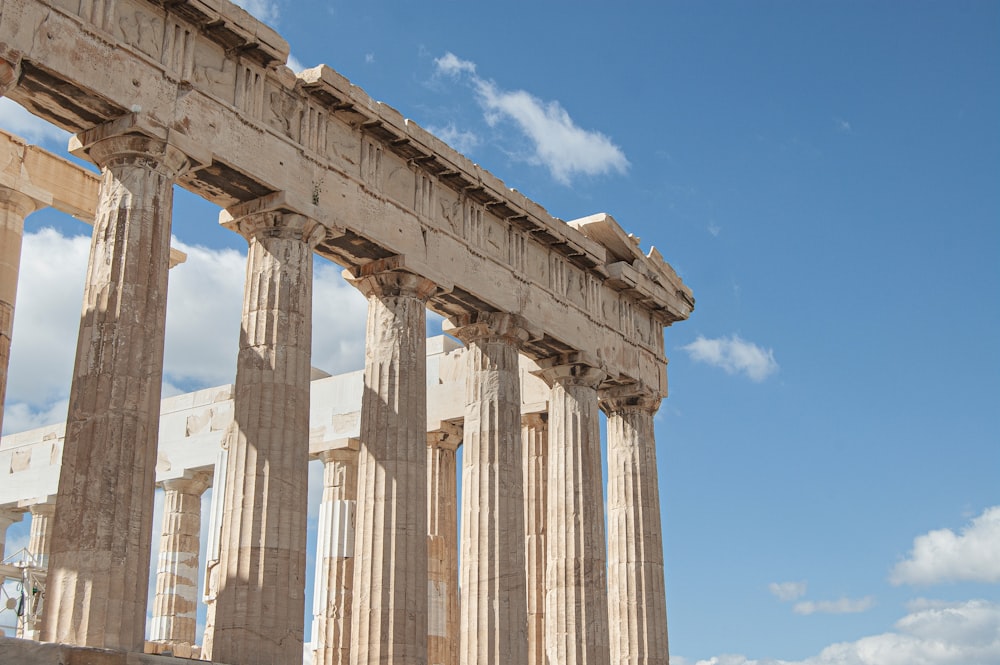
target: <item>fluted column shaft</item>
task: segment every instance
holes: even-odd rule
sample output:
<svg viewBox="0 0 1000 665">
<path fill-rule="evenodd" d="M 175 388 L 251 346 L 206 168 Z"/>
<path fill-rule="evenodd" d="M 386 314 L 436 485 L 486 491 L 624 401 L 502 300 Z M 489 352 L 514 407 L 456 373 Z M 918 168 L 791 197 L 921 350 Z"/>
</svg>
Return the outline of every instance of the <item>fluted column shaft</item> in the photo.
<svg viewBox="0 0 1000 665">
<path fill-rule="evenodd" d="M 12 331 L 24 225 L 24 218 L 41 207 L 34 199 L 10 189 L 0 186 L 0 428 L 2 428 Z"/>
<path fill-rule="evenodd" d="M 466 344 L 466 402 L 464 428 L 461 556 L 461 633 L 460 662 L 464 665 L 501 663 L 524 665 L 527 661 L 527 603 L 525 593 L 524 512 L 518 350 L 528 335 L 514 315 L 481 312 L 471 322 L 449 331 Z"/>
<path fill-rule="evenodd" d="M 190 166 L 186 156 L 166 141 L 133 134 L 104 137 L 95 129 L 97 139 L 89 147 L 89 155 L 103 170 L 87 274 L 58 489 L 58 507 L 54 519 L 42 639 L 54 643 L 141 651 L 144 640 L 165 320 L 173 180 Z"/>
<path fill-rule="evenodd" d="M 526 568 L 528 659 L 529 665 L 546 665 L 545 656 L 544 623 L 546 547 L 546 524 L 548 448 L 548 414 L 527 414 L 522 417 L 523 469 L 525 501 L 524 505 L 526 544 L 525 550 Z"/>
<path fill-rule="evenodd" d="M 28 550 L 32 555 L 36 564 L 45 569 L 48 565 L 50 552 L 52 520 L 55 512 L 55 503 L 37 503 L 30 506 L 31 521 L 30 525 Z"/>
<path fill-rule="evenodd" d="M 549 413 L 549 447 L 546 526 L 547 530 L 546 553 L 545 643 L 548 662 L 563 665 L 607 665 L 609 660 L 604 509 L 597 386 L 605 377 L 604 372 L 582 364 L 564 364 L 545 369 L 540 375 L 551 387 Z"/>
<path fill-rule="evenodd" d="M 608 449 L 608 555 L 610 645 L 612 662 L 616 665 L 669 665 L 663 553 L 653 418 L 660 402 L 659 397 L 629 385 L 603 392 L 600 406 L 607 415 Z"/>
<path fill-rule="evenodd" d="M 348 665 L 350 658 L 350 638 L 352 595 L 354 571 L 355 512 L 357 497 L 357 451 L 345 448 L 325 451 L 319 455 L 324 465 L 324 488 L 319 513 L 312 635 L 314 644 L 313 665 Z"/>
<path fill-rule="evenodd" d="M 201 521 L 201 498 L 210 481 L 210 474 L 202 473 L 190 478 L 171 479 L 163 482 L 164 496 L 163 518 L 157 567 L 157 580 L 150 629 L 150 640 L 173 645 L 194 645 L 196 641 L 200 533 Z"/>
<path fill-rule="evenodd" d="M 459 650 L 458 540 L 457 531 L 457 484 L 456 451 L 462 440 L 463 432 L 460 426 L 452 425 L 444 430 L 427 433 L 428 529 L 428 649 L 427 662 L 431 665 L 457 665 Z"/>
<path fill-rule="evenodd" d="M 361 275 L 352 280 L 368 299 L 366 358 L 361 417 L 358 486 L 359 503 L 365 507 L 357 513 L 351 665 L 425 665 L 427 653 L 428 572 L 427 557 L 426 378 L 425 303 L 436 288 L 432 282 L 412 274 L 388 270 Z"/>
<path fill-rule="evenodd" d="M 48 563 L 51 539 L 51 525 L 55 510 L 55 503 L 38 503 L 29 506 L 31 517 L 28 549 L 36 565 L 42 568 L 46 568 Z M 25 588 L 27 596 L 27 602 L 24 613 L 17 628 L 17 637 L 24 639 L 38 640 L 39 636 L 40 623 L 38 619 L 43 597 L 39 588 Z"/>
<path fill-rule="evenodd" d="M 324 235 L 323 228 L 304 216 L 280 212 L 259 212 L 241 217 L 231 223 L 249 242 L 241 337 L 234 393 L 234 423 L 226 442 L 229 448 L 214 629 L 211 658 L 220 662 L 256 665 L 298 662 L 302 659 L 305 579 L 313 261 L 313 247 Z"/>
</svg>

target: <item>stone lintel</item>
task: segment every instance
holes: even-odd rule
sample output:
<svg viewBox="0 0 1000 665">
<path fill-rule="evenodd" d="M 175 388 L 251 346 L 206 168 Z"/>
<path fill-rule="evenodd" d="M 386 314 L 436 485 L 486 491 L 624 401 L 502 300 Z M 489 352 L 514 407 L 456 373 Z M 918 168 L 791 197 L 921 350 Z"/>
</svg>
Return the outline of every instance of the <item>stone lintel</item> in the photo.
<svg viewBox="0 0 1000 665">
<path fill-rule="evenodd" d="M 26 498 L 19 500 L 17 504 L 18 508 L 23 508 L 30 511 L 33 506 L 40 505 L 55 505 L 57 497 L 57 495 L 45 495 L 34 497 Z"/>
<path fill-rule="evenodd" d="M 411 253 L 411 270 L 443 285 L 440 274 L 461 286 L 462 297 L 433 299 L 430 308 L 450 315 L 459 310 L 491 309 L 521 313 L 544 329 L 548 343 L 524 351 L 538 357 L 573 349 L 603 354 L 613 371 L 653 383 L 663 340 L 656 330 L 644 337 L 622 335 L 612 308 L 598 308 L 595 298 L 636 300 L 606 284 L 609 249 L 552 215 L 387 105 L 379 103 L 328 68 L 297 78 L 282 66 L 255 71 L 253 42 L 239 39 L 224 52 L 223 80 L 190 79 L 147 56 L 140 41 L 97 26 L 97 30 L 66 4 L 25 3 L 31 10 L 0 25 L 0 40 L 24 52 L 24 81 L 11 96 L 41 116 L 73 130 L 84 128 L 91 117 L 110 118 L 137 104 L 212 148 L 216 156 L 210 167 L 186 174 L 180 184 L 223 206 L 271 191 L 294 190 L 323 204 L 323 225 L 343 224 L 351 241 L 321 246 L 316 250 L 342 265 L 354 265 L 389 254 Z M 588 284 L 590 291 L 567 293 L 562 282 L 552 289 L 545 270 L 526 271 L 522 253 L 482 255 L 481 241 L 450 224 L 439 207 L 417 197 L 408 177 L 390 183 L 332 147 L 342 140 L 366 144 L 381 155 L 383 174 L 415 170 L 416 182 L 425 177 L 429 190 L 472 206 L 524 245 L 540 251 Z M 161 32 L 176 20 L 182 29 L 190 27 L 200 50 L 213 49 L 229 28 L 226 18 L 208 26 L 203 19 L 216 10 L 195 10 L 207 2 L 139 1 L 135 6 L 158 12 L 167 6 Z M 59 32 L 66 49 L 50 49 L 33 38 L 42 17 Z M 52 99 L 80 101 L 81 111 L 75 115 L 57 115 Z M 241 70 L 257 77 L 252 92 L 241 84 Z M 125 71 L 145 84 L 137 89 L 117 73 Z M 454 261 L 466 249 L 481 254 L 473 260 Z M 100 60 L 108 66 L 95 69 L 86 63 Z M 643 311 L 640 320 L 656 315 L 656 311 Z"/>
<path fill-rule="evenodd" d="M 666 322 L 666 326 L 676 320 L 688 318 L 694 308 L 694 298 L 691 290 L 680 278 L 654 246 L 644 255 L 639 248 L 639 238 L 625 232 L 613 217 L 605 213 L 597 214 L 571 221 L 567 224 L 606 247 L 609 255 L 607 270 L 612 280 L 610 284 L 613 288 L 619 288 L 618 281 L 623 270 L 621 264 L 627 265 L 650 280 L 651 285 L 641 285 L 650 302 L 646 303 L 650 308 L 666 310 L 678 317 Z M 637 280 L 632 276 L 633 287 Z"/>
</svg>

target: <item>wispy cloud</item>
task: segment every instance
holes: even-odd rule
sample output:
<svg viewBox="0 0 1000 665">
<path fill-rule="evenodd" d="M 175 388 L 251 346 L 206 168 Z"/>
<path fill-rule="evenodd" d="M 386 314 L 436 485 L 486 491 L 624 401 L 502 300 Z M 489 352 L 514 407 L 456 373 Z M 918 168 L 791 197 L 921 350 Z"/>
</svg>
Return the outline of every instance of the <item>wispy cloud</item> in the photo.
<svg viewBox="0 0 1000 665">
<path fill-rule="evenodd" d="M 808 585 L 804 582 L 793 582 L 771 583 L 768 588 L 771 593 L 782 602 L 787 602 L 795 600 L 805 595 Z"/>
<path fill-rule="evenodd" d="M 860 613 L 866 611 L 874 606 L 876 600 L 871 595 L 860 599 L 841 598 L 833 601 L 803 601 L 795 604 L 793 610 L 796 614 L 809 615 L 816 613 L 835 614 L 845 614 Z"/>
<path fill-rule="evenodd" d="M 65 150 L 71 134 L 44 120 L 35 116 L 15 102 L 5 97 L 0 97 L 0 127 L 27 140 L 31 143 L 44 145 L 49 148 L 60 152 Z"/>
<path fill-rule="evenodd" d="M 840 131 L 846 133 L 852 133 L 852 128 L 850 122 L 842 118 L 836 117 L 834 120 L 836 128 Z"/>
<path fill-rule="evenodd" d="M 452 123 L 442 127 L 427 127 L 429 131 L 447 143 L 456 150 L 464 154 L 468 153 L 475 149 L 480 143 L 480 139 L 474 132 L 466 130 L 460 130 Z"/>
<path fill-rule="evenodd" d="M 279 9 L 277 3 L 267 0 L 233 0 L 234 4 L 238 5 L 259 20 L 266 23 L 276 22 L 279 17 Z"/>
<path fill-rule="evenodd" d="M 938 665 L 956 665 L 1000 663 L 1000 604 L 982 600 L 971 600 L 963 602 L 948 604 L 937 603 L 932 606 L 911 609 L 909 614 L 895 623 L 894 630 L 854 641 L 832 644 L 821 651 L 818 655 L 795 661 L 771 659 L 753 659 L 740 655 L 722 655 L 695 661 L 671 654 L 671 662 L 675 665 Z"/>
<path fill-rule="evenodd" d="M 985 510 L 981 515 L 975 518 L 958 534 L 949 529 L 934 530 L 915 539 L 909 556 L 895 565 L 890 574 L 890 582 L 895 585 L 926 585 L 957 581 L 970 581 L 992 583 L 1000 582 L 1000 505 Z"/>
<path fill-rule="evenodd" d="M 20 275 L 4 422 L 4 432 L 22 431 L 65 419 L 75 351 L 84 278 L 90 242 L 87 236 L 66 237 L 49 227 L 24 235 L 21 264 L 32 267 Z M 187 261 L 170 271 L 164 365 L 164 377 L 168 391 L 194 390 L 234 381 L 244 286 L 246 254 L 229 249 L 212 249 L 183 243 L 175 238 L 171 244 L 187 253 Z M 367 303 L 362 294 L 344 281 L 337 266 L 320 260 L 315 261 L 313 329 L 324 333 L 313 335 L 312 364 L 333 374 L 363 368 Z"/>
<path fill-rule="evenodd" d="M 594 176 L 616 173 L 624 174 L 629 169 L 629 163 L 623 151 L 604 134 L 580 128 L 558 101 L 546 102 L 523 90 L 505 91 L 493 81 L 478 75 L 475 63 L 461 59 L 450 52 L 435 60 L 438 73 L 458 78 L 465 78 L 471 83 L 488 125 L 494 127 L 503 121 L 512 122 L 533 145 L 533 153 L 526 158 L 530 162 L 544 166 L 559 183 L 569 185 L 574 177 L 579 175 Z"/>
<path fill-rule="evenodd" d="M 765 349 L 736 335 L 718 338 L 706 338 L 699 335 L 695 341 L 681 348 L 694 360 L 718 367 L 731 374 L 743 374 L 755 382 L 762 382 L 780 369 L 772 349 Z"/>
</svg>

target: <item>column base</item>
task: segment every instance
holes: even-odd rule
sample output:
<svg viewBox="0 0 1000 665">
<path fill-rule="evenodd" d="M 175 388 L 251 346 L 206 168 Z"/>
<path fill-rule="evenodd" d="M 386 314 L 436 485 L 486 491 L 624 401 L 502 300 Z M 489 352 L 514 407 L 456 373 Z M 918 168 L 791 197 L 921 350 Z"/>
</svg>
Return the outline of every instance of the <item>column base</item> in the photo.
<svg viewBox="0 0 1000 665">
<path fill-rule="evenodd" d="M 0 662 L 22 665 L 190 665 L 194 662 L 204 665 L 212 665 L 206 661 L 194 660 L 198 657 L 193 653 L 189 659 L 165 654 L 131 653 L 123 651 L 74 646 L 52 643 L 44 643 L 28 640 L 0 636 Z M 147 647 L 163 647 L 165 646 L 147 643 Z M 226 665 L 241 665 L 236 662 Z M 224 665 L 219 662 L 214 665 Z"/>
</svg>

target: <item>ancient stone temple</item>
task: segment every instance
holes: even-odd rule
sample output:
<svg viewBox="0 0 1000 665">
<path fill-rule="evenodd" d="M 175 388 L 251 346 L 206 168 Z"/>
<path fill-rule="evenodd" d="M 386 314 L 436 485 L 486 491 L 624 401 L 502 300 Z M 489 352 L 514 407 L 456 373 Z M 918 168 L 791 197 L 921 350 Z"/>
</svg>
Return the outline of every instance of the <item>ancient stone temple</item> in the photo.
<svg viewBox="0 0 1000 665">
<path fill-rule="evenodd" d="M 32 487 L 20 496 L 0 495 L 0 544 L 7 526 L 28 511 L 46 573 L 44 607 L 28 639 L 0 639 L 0 663 L 169 663 L 184 655 L 229 665 L 301 663 L 305 613 L 307 466 L 312 457 L 324 464 L 313 627 L 315 662 L 363 664 L 667 664 L 668 646 L 653 417 L 667 389 L 663 328 L 691 315 L 693 295 L 655 249 L 644 250 L 607 214 L 562 222 L 324 65 L 295 74 L 286 65 L 289 47 L 275 32 L 225 0 L 3 0 L 0 6 L 0 93 L 74 135 L 70 150 L 101 168 L 99 184 L 83 175 L 44 178 L 36 153 L 14 139 L 0 185 L 0 396 L 5 385 L 23 217 L 46 204 L 93 219 L 94 229 L 66 424 L 5 442 L 0 451 L 0 488 Z M 223 208 L 220 222 L 246 239 L 249 253 L 235 384 L 160 402 L 164 337 L 173 185 L 198 194 Z M 369 300 L 364 371 L 344 377 L 317 377 L 311 367 L 313 260 L 316 253 L 344 267 L 344 277 Z M 213 487 L 207 581 L 197 580 L 201 495 Z M 145 625 L 152 529 L 161 531 L 152 626 Z M 442 314 L 456 343 L 425 339 L 426 310 Z M 599 411 L 607 415 L 609 482 L 602 482 Z M 210 605 L 205 636 L 193 630 L 199 588 Z M 166 495 L 163 524 L 151 524 L 156 485 Z"/>
</svg>

